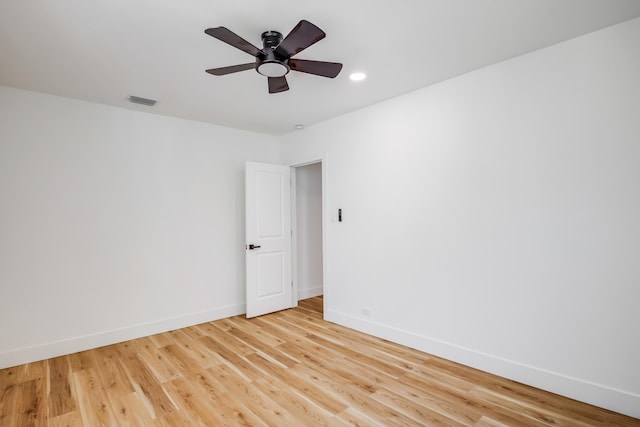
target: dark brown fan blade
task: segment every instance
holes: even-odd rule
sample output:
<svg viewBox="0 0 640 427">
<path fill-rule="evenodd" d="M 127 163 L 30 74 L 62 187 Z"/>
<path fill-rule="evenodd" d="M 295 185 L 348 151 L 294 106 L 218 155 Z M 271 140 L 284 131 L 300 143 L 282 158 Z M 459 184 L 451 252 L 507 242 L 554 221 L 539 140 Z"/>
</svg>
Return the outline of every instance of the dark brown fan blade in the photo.
<svg viewBox="0 0 640 427">
<path fill-rule="evenodd" d="M 276 55 L 278 55 L 283 58 L 288 58 L 298 53 L 322 39 L 327 35 L 319 28 L 313 24 L 305 20 L 301 20 L 284 39 L 275 50 Z"/>
<path fill-rule="evenodd" d="M 276 93 L 283 92 L 289 90 L 289 87 L 286 79 L 283 75 L 282 77 L 269 77 L 268 80 L 269 89 L 269 93 Z"/>
<path fill-rule="evenodd" d="M 224 27 L 217 27 L 215 28 L 210 28 L 205 30 L 205 33 L 215 38 L 247 53 L 255 57 L 257 57 L 262 51 L 249 42 Z"/>
<path fill-rule="evenodd" d="M 207 73 L 218 76 L 221 76 L 233 73 L 247 70 L 255 68 L 255 62 L 251 63 L 237 65 L 210 69 L 206 70 Z"/>
<path fill-rule="evenodd" d="M 342 64 L 338 63 L 318 61 L 295 59 L 291 59 L 289 62 L 289 66 L 291 70 L 332 78 L 336 77 L 340 72 L 342 68 Z"/>
</svg>

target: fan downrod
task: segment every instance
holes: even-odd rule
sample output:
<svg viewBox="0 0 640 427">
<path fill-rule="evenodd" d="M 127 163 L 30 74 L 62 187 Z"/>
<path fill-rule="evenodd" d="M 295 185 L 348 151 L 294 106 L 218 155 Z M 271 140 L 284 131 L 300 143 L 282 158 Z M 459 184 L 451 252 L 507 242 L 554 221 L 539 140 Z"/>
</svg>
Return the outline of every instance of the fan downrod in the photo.
<svg viewBox="0 0 640 427">
<path fill-rule="evenodd" d="M 274 49 L 282 42 L 283 36 L 280 32 L 276 31 L 264 31 L 261 36 L 261 40 L 263 41 L 263 45 L 265 49 L 267 48 Z"/>
</svg>

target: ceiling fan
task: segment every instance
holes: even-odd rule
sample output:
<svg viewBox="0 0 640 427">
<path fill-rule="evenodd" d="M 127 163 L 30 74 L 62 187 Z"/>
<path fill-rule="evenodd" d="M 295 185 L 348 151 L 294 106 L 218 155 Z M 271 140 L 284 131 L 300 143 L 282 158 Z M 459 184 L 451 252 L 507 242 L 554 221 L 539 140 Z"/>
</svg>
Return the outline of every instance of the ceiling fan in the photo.
<svg viewBox="0 0 640 427">
<path fill-rule="evenodd" d="M 277 93 L 290 90 L 285 76 L 292 70 L 330 78 L 336 77 L 342 69 L 342 64 L 333 62 L 315 61 L 290 58 L 324 38 L 326 34 L 319 28 L 306 20 L 301 20 L 284 39 L 281 33 L 274 31 L 267 31 L 261 34 L 264 48 L 260 49 L 224 27 L 208 28 L 205 33 L 255 57 L 255 62 L 205 70 L 210 74 L 220 76 L 251 69 L 255 69 L 258 73 L 268 78 L 269 93 Z"/>
</svg>

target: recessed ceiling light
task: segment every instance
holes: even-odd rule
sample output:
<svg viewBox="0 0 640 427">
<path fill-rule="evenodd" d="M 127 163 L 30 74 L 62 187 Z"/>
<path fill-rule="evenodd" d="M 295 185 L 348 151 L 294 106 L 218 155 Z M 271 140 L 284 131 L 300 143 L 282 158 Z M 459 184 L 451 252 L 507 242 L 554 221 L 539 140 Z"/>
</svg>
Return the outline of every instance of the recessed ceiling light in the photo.
<svg viewBox="0 0 640 427">
<path fill-rule="evenodd" d="M 295 127 L 296 130 L 302 130 L 304 129 L 304 125 L 300 124 L 296 124 Z"/>
<path fill-rule="evenodd" d="M 355 72 L 350 75 L 350 79 L 354 81 L 358 81 L 362 80 L 366 78 L 366 74 L 361 72 Z"/>
</svg>

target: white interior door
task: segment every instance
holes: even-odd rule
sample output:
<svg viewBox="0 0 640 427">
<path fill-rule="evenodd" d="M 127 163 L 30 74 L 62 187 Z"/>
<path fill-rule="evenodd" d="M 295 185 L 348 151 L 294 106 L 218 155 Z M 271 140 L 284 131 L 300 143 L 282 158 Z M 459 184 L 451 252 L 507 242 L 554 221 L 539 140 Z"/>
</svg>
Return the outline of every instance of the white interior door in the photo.
<svg viewBox="0 0 640 427">
<path fill-rule="evenodd" d="M 246 316 L 252 317 L 292 307 L 294 306 L 292 277 L 291 220 L 290 168 L 286 166 L 247 162 L 245 179 L 246 193 Z"/>
</svg>

